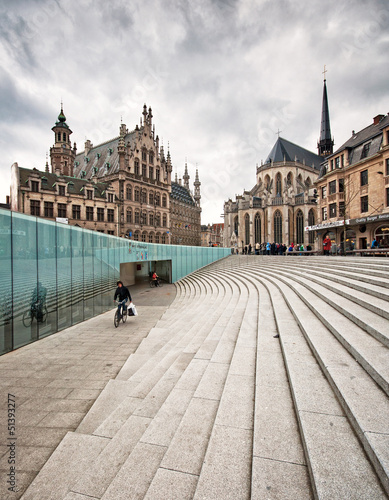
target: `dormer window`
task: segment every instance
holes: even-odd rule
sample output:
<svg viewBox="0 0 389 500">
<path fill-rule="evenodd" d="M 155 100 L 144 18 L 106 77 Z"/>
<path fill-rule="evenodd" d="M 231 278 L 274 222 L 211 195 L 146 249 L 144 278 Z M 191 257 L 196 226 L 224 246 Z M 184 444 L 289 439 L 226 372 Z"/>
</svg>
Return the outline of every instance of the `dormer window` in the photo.
<svg viewBox="0 0 389 500">
<path fill-rule="evenodd" d="M 97 153 L 96 156 L 98 160 L 101 156 L 101 153 Z"/>
<path fill-rule="evenodd" d="M 87 164 L 89 161 L 89 157 L 84 157 L 84 160 Z"/>
<path fill-rule="evenodd" d="M 366 158 L 368 156 L 371 143 L 370 142 L 366 144 L 364 144 L 361 155 L 361 159 Z"/>
<path fill-rule="evenodd" d="M 106 172 L 107 171 L 110 169 L 111 165 L 108 161 L 105 165 Z"/>
<path fill-rule="evenodd" d="M 86 176 L 86 171 L 82 170 L 81 173 L 81 178 L 85 178 Z"/>
<path fill-rule="evenodd" d="M 109 156 L 111 156 L 113 153 L 113 149 L 111 148 L 109 148 L 108 151 Z"/>
</svg>

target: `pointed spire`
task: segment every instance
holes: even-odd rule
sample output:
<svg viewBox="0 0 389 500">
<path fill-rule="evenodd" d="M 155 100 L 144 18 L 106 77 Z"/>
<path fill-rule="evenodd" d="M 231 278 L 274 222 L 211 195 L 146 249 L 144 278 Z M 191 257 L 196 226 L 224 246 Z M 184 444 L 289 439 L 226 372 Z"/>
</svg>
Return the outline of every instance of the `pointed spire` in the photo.
<svg viewBox="0 0 389 500">
<path fill-rule="evenodd" d="M 190 177 L 188 173 L 187 162 L 185 162 L 185 168 L 183 178 L 184 183 L 184 187 L 188 189 L 188 190 L 190 189 L 189 185 L 189 181 Z"/>
<path fill-rule="evenodd" d="M 48 158 L 48 152 L 46 152 L 46 159 L 45 172 L 49 173 L 49 169 Z"/>
<path fill-rule="evenodd" d="M 322 113 L 321 124 L 320 139 L 318 143 L 318 152 L 320 156 L 327 156 L 333 153 L 333 148 L 334 142 L 331 136 L 330 121 L 328 101 L 326 82 L 326 78 L 324 78 L 323 92 Z M 324 65 L 324 76 L 327 71 Z"/>
<path fill-rule="evenodd" d="M 200 206 L 200 201 L 201 197 L 200 190 L 201 182 L 200 184 L 199 178 L 197 164 L 196 165 L 196 172 L 194 186 L 195 187 L 194 194 L 194 198 L 197 206 Z"/>
</svg>

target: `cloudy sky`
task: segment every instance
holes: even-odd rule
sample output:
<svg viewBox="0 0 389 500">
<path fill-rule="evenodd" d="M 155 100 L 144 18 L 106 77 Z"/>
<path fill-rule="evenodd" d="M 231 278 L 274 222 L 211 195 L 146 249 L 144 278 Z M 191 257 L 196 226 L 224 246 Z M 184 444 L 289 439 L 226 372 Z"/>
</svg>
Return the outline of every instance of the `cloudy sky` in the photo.
<svg viewBox="0 0 389 500">
<path fill-rule="evenodd" d="M 9 190 L 11 164 L 16 161 L 22 167 L 44 169 L 47 154 L 54 138 L 51 129 L 58 115 L 62 98 L 67 119 L 80 152 L 87 137 L 95 145 L 118 135 L 121 117 L 130 130 L 139 122 L 144 102 L 152 107 L 156 131 L 165 146 L 169 143 L 175 172 L 182 176 L 186 157 L 192 184 L 197 164 L 202 185 L 202 223 L 222 222 L 223 201 L 255 185 L 255 166 L 268 156 L 280 130 L 281 136 L 315 152 L 320 128 L 324 64 L 328 68 L 327 79 L 332 133 L 337 148 L 348 139 L 353 129 L 357 131 L 370 124 L 374 115 L 389 113 L 389 2 L 385 0 L 96 0 L 4 0 L 0 7 L 0 201 L 4 202 Z"/>
</svg>

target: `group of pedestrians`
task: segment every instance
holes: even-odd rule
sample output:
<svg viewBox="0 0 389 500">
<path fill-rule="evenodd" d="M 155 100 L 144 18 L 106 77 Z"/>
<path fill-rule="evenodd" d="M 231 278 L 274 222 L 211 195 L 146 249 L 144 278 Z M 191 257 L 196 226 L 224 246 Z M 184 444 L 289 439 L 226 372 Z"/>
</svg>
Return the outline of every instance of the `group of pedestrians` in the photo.
<svg viewBox="0 0 389 500">
<path fill-rule="evenodd" d="M 303 244 L 299 245 L 292 243 L 288 246 L 283 243 L 281 244 L 274 242 L 267 242 L 259 244 L 257 242 L 253 253 L 252 244 L 242 246 L 242 255 L 248 255 L 254 253 L 257 255 L 287 255 L 291 253 L 312 251 L 312 247 L 309 244 L 305 246 Z"/>
</svg>

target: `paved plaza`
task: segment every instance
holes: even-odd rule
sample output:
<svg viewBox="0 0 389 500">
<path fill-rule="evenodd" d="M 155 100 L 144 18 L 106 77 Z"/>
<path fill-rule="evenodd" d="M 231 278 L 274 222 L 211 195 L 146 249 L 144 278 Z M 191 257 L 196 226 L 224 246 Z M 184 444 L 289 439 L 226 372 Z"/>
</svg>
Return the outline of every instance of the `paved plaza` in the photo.
<svg viewBox="0 0 389 500">
<path fill-rule="evenodd" d="M 142 499 L 156 500 L 325 499 L 386 499 L 389 491 L 389 327 L 389 261 L 384 258 L 230 256 L 160 289 L 130 288 L 140 315 L 114 329 L 113 310 L 0 357 L 1 412 L 1 498 L 31 500 L 109 500 Z M 16 398 L 15 461 L 16 493 L 8 491 L 9 460 L 11 451 L 6 411 L 10 393 Z"/>
</svg>

